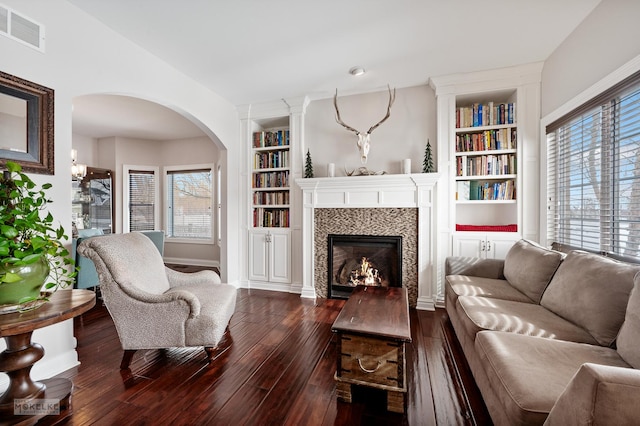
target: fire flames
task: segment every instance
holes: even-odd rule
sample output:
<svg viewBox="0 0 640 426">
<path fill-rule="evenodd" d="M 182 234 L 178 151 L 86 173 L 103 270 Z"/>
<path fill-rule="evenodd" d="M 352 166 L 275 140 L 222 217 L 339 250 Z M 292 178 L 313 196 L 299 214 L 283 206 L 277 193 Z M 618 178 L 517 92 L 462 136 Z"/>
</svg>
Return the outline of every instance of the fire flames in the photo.
<svg viewBox="0 0 640 426">
<path fill-rule="evenodd" d="M 351 284 L 355 286 L 357 285 L 378 286 L 382 285 L 382 281 L 379 275 L 379 270 L 372 267 L 372 265 L 366 257 L 362 257 L 361 262 L 358 268 L 353 270 L 350 275 L 350 280 Z"/>
</svg>

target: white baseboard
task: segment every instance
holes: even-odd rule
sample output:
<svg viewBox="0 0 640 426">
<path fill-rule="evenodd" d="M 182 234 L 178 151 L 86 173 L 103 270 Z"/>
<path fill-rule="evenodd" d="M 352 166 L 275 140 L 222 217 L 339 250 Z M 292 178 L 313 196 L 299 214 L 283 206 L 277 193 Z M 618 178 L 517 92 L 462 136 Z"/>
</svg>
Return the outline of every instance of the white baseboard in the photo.
<svg viewBox="0 0 640 426">
<path fill-rule="evenodd" d="M 247 289 L 254 289 L 263 290 L 284 292 L 289 293 L 291 289 L 291 284 L 283 283 L 261 282 L 253 281 L 249 281 Z"/>
<path fill-rule="evenodd" d="M 435 304 L 433 299 L 431 298 L 419 297 L 416 304 L 416 309 L 419 310 L 425 310 L 434 311 L 435 309 Z"/>
<path fill-rule="evenodd" d="M 200 259 L 177 258 L 173 257 L 163 257 L 164 263 L 174 264 L 187 265 L 192 266 L 196 266 L 215 267 L 220 268 L 220 263 L 219 261 Z"/>
</svg>

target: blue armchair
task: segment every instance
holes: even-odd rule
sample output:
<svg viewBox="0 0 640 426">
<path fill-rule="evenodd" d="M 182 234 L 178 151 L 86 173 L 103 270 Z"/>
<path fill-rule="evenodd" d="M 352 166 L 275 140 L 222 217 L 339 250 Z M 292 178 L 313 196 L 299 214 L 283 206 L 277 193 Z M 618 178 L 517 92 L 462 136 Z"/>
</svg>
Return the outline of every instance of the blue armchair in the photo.
<svg viewBox="0 0 640 426">
<path fill-rule="evenodd" d="M 75 281 L 74 288 L 81 289 L 85 289 L 99 286 L 99 279 L 93 262 L 89 259 L 77 253 L 77 246 L 84 240 L 104 235 L 102 229 L 83 229 L 78 231 L 78 238 L 73 240 L 71 253 L 77 267 L 79 267 L 79 271 Z"/>
<path fill-rule="evenodd" d="M 145 235 L 152 240 L 152 241 L 160 253 L 161 257 L 164 253 L 164 247 L 165 235 L 164 231 L 160 230 L 150 230 L 146 231 L 138 231 Z"/>
</svg>

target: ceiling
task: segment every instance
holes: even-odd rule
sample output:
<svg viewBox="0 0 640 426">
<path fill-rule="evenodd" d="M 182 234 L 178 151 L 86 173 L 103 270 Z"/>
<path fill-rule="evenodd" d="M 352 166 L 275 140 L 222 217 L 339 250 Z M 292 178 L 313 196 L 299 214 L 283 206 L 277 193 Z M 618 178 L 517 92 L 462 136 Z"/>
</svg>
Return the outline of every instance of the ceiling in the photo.
<svg viewBox="0 0 640 426">
<path fill-rule="evenodd" d="M 427 84 L 429 77 L 504 67 L 545 60 L 597 5 L 601 0 L 447 0 L 233 0 L 192 0 L 179 2 L 174 0 L 68 0 L 73 4 L 95 17 L 111 28 L 236 105 L 303 96 L 318 99 L 331 96 L 337 88 L 343 95 L 382 90 L 388 85 L 399 88 Z M 74 132 L 80 128 L 85 136 L 94 126 L 96 133 L 122 132 L 111 136 L 126 136 L 145 120 L 139 113 L 150 114 L 140 103 L 129 104 L 130 98 L 110 102 L 121 115 L 112 121 L 107 105 L 95 108 L 105 100 L 101 96 L 74 104 Z M 367 72 L 356 78 L 347 72 L 352 66 L 363 66 Z M 174 126 L 172 120 L 165 119 L 157 129 Z M 100 113 L 102 124 L 92 124 L 92 117 Z M 128 126 L 128 116 L 138 124 Z"/>
</svg>

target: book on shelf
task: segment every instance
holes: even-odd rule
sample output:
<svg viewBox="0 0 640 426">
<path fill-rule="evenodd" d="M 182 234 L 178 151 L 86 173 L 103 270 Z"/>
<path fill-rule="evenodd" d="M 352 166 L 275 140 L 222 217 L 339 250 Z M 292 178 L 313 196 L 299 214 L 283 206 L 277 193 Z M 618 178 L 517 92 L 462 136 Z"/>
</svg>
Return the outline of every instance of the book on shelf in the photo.
<svg viewBox="0 0 640 426">
<path fill-rule="evenodd" d="M 467 156 L 460 156 L 456 158 L 457 176 L 494 176 L 501 175 L 516 174 L 516 154 L 500 154 L 496 155 L 490 154 L 491 155 Z"/>
<path fill-rule="evenodd" d="M 288 205 L 290 201 L 290 195 L 288 189 L 283 191 L 262 191 L 253 193 L 253 205 Z"/>
<path fill-rule="evenodd" d="M 457 186 L 456 199 L 461 201 L 465 201 L 470 199 L 470 182 L 468 181 L 457 181 Z"/>
<path fill-rule="evenodd" d="M 467 182 L 469 186 L 469 196 L 468 200 L 476 201 L 495 201 L 516 200 L 515 183 L 513 180 L 509 180 L 496 182 L 484 182 L 472 180 L 473 181 L 458 181 L 458 188 L 459 192 L 463 182 Z M 464 201 L 468 199 L 458 198 L 459 201 Z"/>
<path fill-rule="evenodd" d="M 485 104 L 481 103 L 474 103 L 470 106 L 460 107 L 456 108 L 456 127 L 459 128 L 514 124 L 516 119 L 516 103 L 499 103 L 489 102 Z"/>
<path fill-rule="evenodd" d="M 281 151 L 257 152 L 254 155 L 254 163 L 253 168 L 256 170 L 262 169 L 279 168 L 284 168 L 289 167 L 289 150 L 283 150 Z"/>
<path fill-rule="evenodd" d="M 253 132 L 253 148 L 259 148 L 285 146 L 289 146 L 289 130 L 279 130 L 275 131 L 269 131 Z"/>
<path fill-rule="evenodd" d="M 481 195 L 481 190 L 479 186 L 480 186 L 478 181 L 471 181 L 469 182 L 470 188 L 470 195 L 469 200 L 482 200 Z"/>
<path fill-rule="evenodd" d="M 265 208 L 262 207 L 253 209 L 253 227 L 289 227 L 290 221 L 289 209 L 281 208 Z"/>
<path fill-rule="evenodd" d="M 253 172 L 253 188 L 270 188 L 289 187 L 289 170 L 284 171 L 262 172 Z"/>
<path fill-rule="evenodd" d="M 462 133 L 456 135 L 456 152 L 484 151 L 491 150 L 511 150 L 517 148 L 517 132 L 516 128 L 505 128 L 501 129 L 488 130 L 475 133 Z"/>
</svg>

